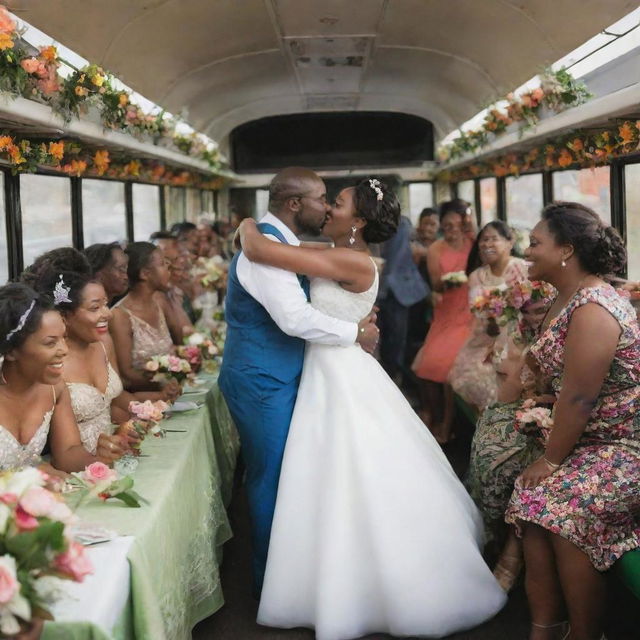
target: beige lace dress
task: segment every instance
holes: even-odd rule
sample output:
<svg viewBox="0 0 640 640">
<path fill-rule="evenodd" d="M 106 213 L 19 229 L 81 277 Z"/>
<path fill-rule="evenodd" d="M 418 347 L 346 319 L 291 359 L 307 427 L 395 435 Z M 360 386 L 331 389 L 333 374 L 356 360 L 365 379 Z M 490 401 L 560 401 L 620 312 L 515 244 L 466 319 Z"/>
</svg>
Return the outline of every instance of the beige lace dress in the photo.
<svg viewBox="0 0 640 640">
<path fill-rule="evenodd" d="M 162 308 L 158 307 L 159 321 L 159 327 L 157 328 L 132 313 L 123 303 L 117 306 L 128 314 L 131 322 L 132 332 L 132 363 L 133 367 L 140 370 L 144 370 L 144 365 L 154 356 L 171 354 L 173 349 L 173 343 Z"/>
</svg>

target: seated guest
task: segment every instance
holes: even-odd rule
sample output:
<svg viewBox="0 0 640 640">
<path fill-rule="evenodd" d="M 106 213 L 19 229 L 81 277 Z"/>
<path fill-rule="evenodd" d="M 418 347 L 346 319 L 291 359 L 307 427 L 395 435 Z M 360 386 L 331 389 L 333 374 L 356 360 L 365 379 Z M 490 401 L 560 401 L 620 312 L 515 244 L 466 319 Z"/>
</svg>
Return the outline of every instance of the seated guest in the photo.
<svg viewBox="0 0 640 640">
<path fill-rule="evenodd" d="M 68 354 L 65 360 L 64 379 L 70 394 L 71 403 L 84 447 L 94 455 L 101 442 L 108 449 L 112 442 L 118 443 L 139 440 L 134 433 L 119 428 L 113 436 L 115 428 L 112 422 L 123 423 L 130 418 L 128 407 L 130 401 L 141 400 L 172 399 L 169 393 L 149 392 L 133 395 L 124 391 L 118 372 L 114 348 L 108 332 L 108 322 L 112 314 L 107 305 L 107 297 L 102 285 L 89 277 L 71 272 L 53 272 L 43 275 L 37 285 L 41 294 L 53 295 L 55 308 L 61 313 L 66 327 L 66 339 Z"/>
<path fill-rule="evenodd" d="M 95 279 L 102 284 L 106 292 L 110 305 L 126 293 L 129 285 L 127 274 L 128 257 L 117 242 L 107 244 L 93 244 L 83 251 L 91 266 Z"/>
<path fill-rule="evenodd" d="M 194 332 L 193 325 L 183 306 L 183 292 L 170 280 L 169 290 L 156 292 L 155 299 L 160 305 L 165 315 L 174 344 L 182 344 L 184 336 Z M 172 274 L 175 266 L 180 257 L 176 238 L 169 233 L 160 231 L 151 234 L 151 241 L 158 247 L 162 249 L 165 258 L 168 262 L 170 274 Z"/>
<path fill-rule="evenodd" d="M 83 447 L 71 406 L 69 393 L 63 380 L 64 363 L 68 350 L 65 341 L 65 325 L 60 315 L 47 299 L 23 284 L 10 284 L 0 288 L 0 355 L 2 359 L 0 395 L 0 469 L 5 470 L 28 466 L 39 466 L 48 472 L 55 473 L 51 465 L 42 465 L 40 458 L 48 438 L 51 446 L 53 468 L 68 472 L 77 471 L 96 461 L 111 462 L 123 455 L 124 449 L 118 441 L 100 442 L 94 456 Z"/>
<path fill-rule="evenodd" d="M 454 390 L 462 399 L 479 413 L 496 399 L 497 381 L 495 370 L 490 357 L 494 350 L 500 351 L 506 340 L 507 335 L 514 330 L 514 321 L 500 326 L 494 320 L 490 321 L 476 316 L 473 321 L 471 334 L 459 352 L 449 375 L 450 382 Z M 512 230 L 503 221 L 493 221 L 483 227 L 476 242 L 483 265 L 473 271 L 469 277 L 469 298 L 472 305 L 474 299 L 490 289 L 527 279 L 525 261 L 511 255 L 514 240 Z"/>
<path fill-rule="evenodd" d="M 92 272 L 92 266 L 84 255 L 79 251 L 72 247 L 61 247 L 46 252 L 37 257 L 31 266 L 29 266 L 20 274 L 19 281 L 31 287 L 40 278 L 42 274 L 54 270 L 70 270 L 82 274 L 90 275 Z"/>
<path fill-rule="evenodd" d="M 192 276 L 192 265 L 189 254 L 185 251 L 181 251 L 176 259 L 171 266 L 171 286 L 170 295 L 176 301 L 180 300 L 182 308 L 193 326 L 197 319 L 193 304 L 195 296 L 195 287 L 194 280 Z"/>
<path fill-rule="evenodd" d="M 185 249 L 194 257 L 198 255 L 198 245 L 199 241 L 198 232 L 196 225 L 190 222 L 179 222 L 171 226 L 171 233 L 176 237 L 178 244 L 180 250 Z"/>
<path fill-rule="evenodd" d="M 551 283 L 558 293 L 543 322 L 538 338 L 529 353 L 557 396 L 551 429 L 543 455 L 525 470 L 518 480 L 505 518 L 522 529 L 526 571 L 526 587 L 532 618 L 531 640 L 547 640 L 563 637 L 565 606 L 570 622 L 570 639 L 600 639 L 606 599 L 606 571 L 625 553 L 640 546 L 640 424 L 638 406 L 640 399 L 640 328 L 630 303 L 603 280 L 604 275 L 622 272 L 626 258 L 623 241 L 614 229 L 604 225 L 594 212 L 581 204 L 557 202 L 548 206 L 531 234 L 530 245 L 525 254 L 530 263 L 529 278 Z"/>
<path fill-rule="evenodd" d="M 159 390 L 159 386 L 151 381 L 145 370 L 145 365 L 153 356 L 173 353 L 174 347 L 164 313 L 155 298 L 156 292 L 168 291 L 170 275 L 167 262 L 161 249 L 148 242 L 135 242 L 128 245 L 126 252 L 129 259 L 128 266 L 129 292 L 114 308 L 110 328 L 116 352 L 118 365 L 126 388 L 131 391 Z"/>
</svg>

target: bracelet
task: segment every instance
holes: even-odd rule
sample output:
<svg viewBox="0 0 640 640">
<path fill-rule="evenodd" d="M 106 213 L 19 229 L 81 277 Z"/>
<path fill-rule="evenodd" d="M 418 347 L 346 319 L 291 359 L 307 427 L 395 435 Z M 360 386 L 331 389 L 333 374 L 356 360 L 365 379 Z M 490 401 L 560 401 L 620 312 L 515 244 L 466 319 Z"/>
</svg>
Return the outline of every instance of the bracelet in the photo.
<svg viewBox="0 0 640 640">
<path fill-rule="evenodd" d="M 562 464 L 556 464 L 550 461 L 545 457 L 547 456 L 543 456 L 542 458 L 545 463 L 548 467 L 554 471 L 559 468 Z"/>
</svg>

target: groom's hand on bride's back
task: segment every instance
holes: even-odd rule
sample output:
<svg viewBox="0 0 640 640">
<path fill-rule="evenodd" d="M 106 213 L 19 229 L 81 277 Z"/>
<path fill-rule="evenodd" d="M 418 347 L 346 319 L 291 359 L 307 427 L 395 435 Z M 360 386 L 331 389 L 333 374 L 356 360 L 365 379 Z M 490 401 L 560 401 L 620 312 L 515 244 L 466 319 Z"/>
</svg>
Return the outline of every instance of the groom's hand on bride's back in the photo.
<svg viewBox="0 0 640 640">
<path fill-rule="evenodd" d="M 377 315 L 373 312 L 358 323 L 358 333 L 356 341 L 363 349 L 369 353 L 373 353 L 377 345 L 379 338 L 379 330 L 376 324 Z"/>
</svg>

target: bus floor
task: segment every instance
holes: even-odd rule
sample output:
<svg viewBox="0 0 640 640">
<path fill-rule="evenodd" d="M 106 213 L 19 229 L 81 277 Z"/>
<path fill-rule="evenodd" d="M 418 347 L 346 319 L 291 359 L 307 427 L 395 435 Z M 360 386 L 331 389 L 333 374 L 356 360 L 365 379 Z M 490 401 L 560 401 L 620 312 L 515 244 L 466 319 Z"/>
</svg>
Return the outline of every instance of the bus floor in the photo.
<svg viewBox="0 0 640 640">
<path fill-rule="evenodd" d="M 250 550 L 248 504 L 241 483 L 237 482 L 229 513 L 234 536 L 225 546 L 223 564 L 221 570 L 225 605 L 216 613 L 196 626 L 192 636 L 193 640 L 313 640 L 314 632 L 307 629 L 276 629 L 260 626 L 255 623 L 258 603 L 251 596 Z M 523 586 L 521 581 L 510 595 L 507 605 L 495 618 L 477 628 L 449 636 L 446 640 L 526 640 L 529 626 L 529 615 Z M 640 607 L 631 594 L 616 580 L 612 580 L 609 596 L 607 634 L 608 640 L 640 640 Z M 450 445 L 445 447 L 445 452 L 458 475 L 462 476 L 466 469 L 473 430 L 473 426 L 462 418 L 457 425 L 458 438 Z M 391 640 L 392 636 L 384 634 L 367 635 L 365 640 Z"/>
</svg>

